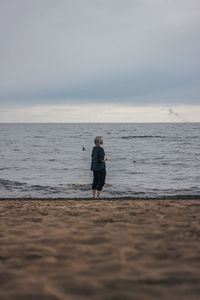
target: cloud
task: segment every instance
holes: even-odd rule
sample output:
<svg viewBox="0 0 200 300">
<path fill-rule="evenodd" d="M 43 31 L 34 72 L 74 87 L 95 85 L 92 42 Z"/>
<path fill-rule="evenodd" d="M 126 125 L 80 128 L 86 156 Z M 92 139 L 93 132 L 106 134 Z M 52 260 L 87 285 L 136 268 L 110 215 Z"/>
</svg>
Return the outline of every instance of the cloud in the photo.
<svg viewBox="0 0 200 300">
<path fill-rule="evenodd" d="M 169 114 L 175 115 L 175 116 L 179 117 L 179 114 L 174 112 L 172 109 L 173 108 L 169 108 L 168 112 L 169 110 Z"/>
<path fill-rule="evenodd" d="M 108 1 L 100 0 L 93 1 L 89 0 L 34 0 L 0 0 L 0 38 L 1 42 L 0 55 L 0 102 L 15 104 L 89 103 L 116 102 L 138 105 L 155 104 L 186 104 L 195 105 L 199 104 L 200 94 L 199 80 L 200 76 L 200 63 L 199 59 L 200 43 L 199 37 L 200 31 L 200 2 L 196 0 L 159 0 L 112 0 Z"/>
<path fill-rule="evenodd" d="M 180 120 L 184 122 L 189 122 L 187 121 L 177 112 L 173 112 L 175 111 L 171 108 L 169 108 L 168 111 L 170 115 L 174 115 L 175 116 Z"/>
</svg>

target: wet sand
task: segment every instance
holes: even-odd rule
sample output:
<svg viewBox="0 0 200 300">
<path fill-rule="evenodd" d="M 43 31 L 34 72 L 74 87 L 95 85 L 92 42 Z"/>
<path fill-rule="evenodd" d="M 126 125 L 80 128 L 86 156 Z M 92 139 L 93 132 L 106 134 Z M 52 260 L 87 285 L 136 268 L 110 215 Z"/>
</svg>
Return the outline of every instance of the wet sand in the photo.
<svg viewBox="0 0 200 300">
<path fill-rule="evenodd" d="M 75 200 L 6 200 L 0 201 L 0 300 L 41 300 L 74 299 L 111 300 L 146 299 L 195 300 L 200 299 L 200 200 L 167 200 L 102 200 L 98 201 L 86 200 L 79 201 Z"/>
</svg>

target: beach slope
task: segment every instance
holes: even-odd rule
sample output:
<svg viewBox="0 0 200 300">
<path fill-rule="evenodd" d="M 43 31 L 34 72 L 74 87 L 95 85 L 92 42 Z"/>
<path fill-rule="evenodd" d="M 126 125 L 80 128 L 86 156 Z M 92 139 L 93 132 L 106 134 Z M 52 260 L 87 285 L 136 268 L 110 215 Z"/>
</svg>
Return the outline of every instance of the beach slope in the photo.
<svg viewBox="0 0 200 300">
<path fill-rule="evenodd" d="M 86 299 L 99 300 L 168 299 L 195 300 L 200 297 L 200 200 L 161 200 L 108 200 L 89 200 L 0 200 L 0 300 L 40 300 Z"/>
</svg>

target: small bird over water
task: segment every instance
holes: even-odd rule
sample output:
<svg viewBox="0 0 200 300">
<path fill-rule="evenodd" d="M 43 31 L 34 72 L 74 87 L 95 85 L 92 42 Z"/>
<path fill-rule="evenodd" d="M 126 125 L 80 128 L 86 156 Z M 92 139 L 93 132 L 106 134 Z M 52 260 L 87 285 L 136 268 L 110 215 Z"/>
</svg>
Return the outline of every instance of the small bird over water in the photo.
<svg viewBox="0 0 200 300">
<path fill-rule="evenodd" d="M 86 151 L 86 149 L 82 144 L 82 151 Z"/>
</svg>

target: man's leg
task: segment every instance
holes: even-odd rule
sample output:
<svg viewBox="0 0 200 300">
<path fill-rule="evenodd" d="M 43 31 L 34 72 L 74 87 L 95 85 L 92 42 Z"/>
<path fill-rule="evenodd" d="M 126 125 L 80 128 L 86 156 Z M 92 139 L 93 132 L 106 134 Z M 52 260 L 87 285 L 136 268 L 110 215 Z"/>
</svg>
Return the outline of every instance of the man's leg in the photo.
<svg viewBox="0 0 200 300">
<path fill-rule="evenodd" d="M 92 188 L 93 198 L 96 198 L 97 194 L 97 189 L 98 179 L 98 175 L 96 171 L 93 171 L 93 181 Z"/>
<path fill-rule="evenodd" d="M 99 190 L 97 190 L 97 198 L 100 199 L 100 195 L 101 191 Z"/>
<path fill-rule="evenodd" d="M 106 170 L 104 169 L 100 171 L 99 170 L 98 179 L 97 194 L 97 198 L 100 198 L 101 191 L 105 183 L 106 174 Z"/>
<path fill-rule="evenodd" d="M 96 198 L 97 196 L 97 190 L 95 189 L 92 190 L 93 194 L 93 198 Z"/>
</svg>

